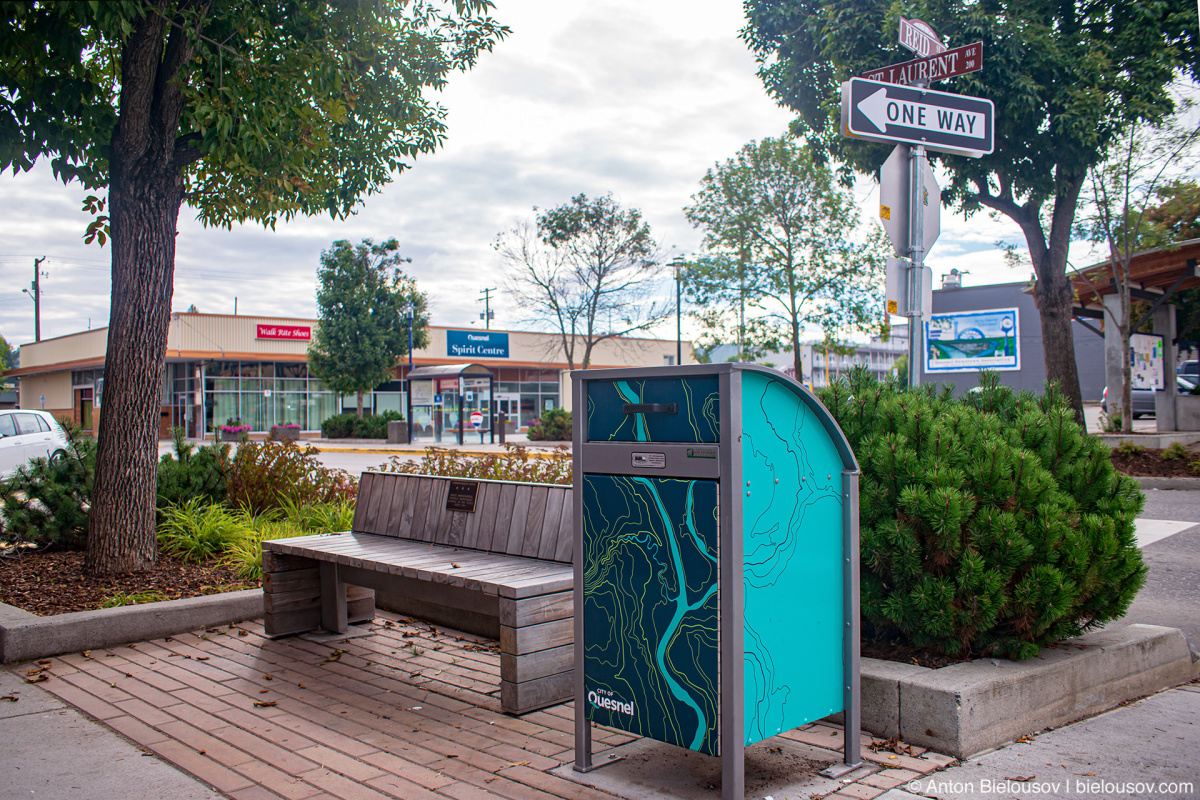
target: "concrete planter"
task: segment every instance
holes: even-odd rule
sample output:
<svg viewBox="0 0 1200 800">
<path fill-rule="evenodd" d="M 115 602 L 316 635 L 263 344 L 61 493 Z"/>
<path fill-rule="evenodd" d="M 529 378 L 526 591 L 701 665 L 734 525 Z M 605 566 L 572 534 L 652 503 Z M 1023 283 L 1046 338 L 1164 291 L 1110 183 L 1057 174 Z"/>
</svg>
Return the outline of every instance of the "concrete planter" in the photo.
<svg viewBox="0 0 1200 800">
<path fill-rule="evenodd" d="M 256 618 L 263 616 L 263 593 L 259 588 L 176 600 L 40 617 L 15 607 L 0 604 L 0 664 L 164 637 L 198 629 Z"/>
<path fill-rule="evenodd" d="M 387 444 L 409 444 L 408 427 L 408 423 L 404 420 L 393 420 L 388 422 L 387 427 Z"/>
<path fill-rule="evenodd" d="M 289 442 L 294 442 L 298 440 L 300 431 L 299 427 L 272 426 L 269 435 L 269 439 L 273 441 Z"/>
<path fill-rule="evenodd" d="M 1180 431 L 1200 431 L 1200 395 L 1177 395 L 1175 400 L 1176 418 L 1176 428 Z"/>
<path fill-rule="evenodd" d="M 864 658 L 861 671 L 862 728 L 882 737 L 899 736 L 903 741 L 964 759 L 1037 732 L 1098 714 L 1124 703 L 1197 678 L 1198 665 L 1185 637 L 1178 629 L 1136 624 L 1125 627 L 1095 632 L 1046 649 L 1036 658 L 1021 663 L 1002 659 L 982 659 L 937 669 Z"/>
</svg>

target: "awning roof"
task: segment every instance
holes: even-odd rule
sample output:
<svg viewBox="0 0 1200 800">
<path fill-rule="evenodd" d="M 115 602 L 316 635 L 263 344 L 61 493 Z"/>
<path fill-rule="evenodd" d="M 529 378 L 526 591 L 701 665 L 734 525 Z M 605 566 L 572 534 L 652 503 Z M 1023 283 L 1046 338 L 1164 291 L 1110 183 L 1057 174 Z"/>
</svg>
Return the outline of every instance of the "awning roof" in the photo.
<svg viewBox="0 0 1200 800">
<path fill-rule="evenodd" d="M 414 369 L 406 377 L 410 380 L 415 380 L 464 376 L 484 376 L 491 377 L 493 372 L 487 367 L 480 364 L 454 364 L 450 365 L 427 366 Z"/>
<path fill-rule="evenodd" d="M 1135 253 L 1130 262 L 1130 277 L 1135 299 L 1157 300 L 1164 294 L 1200 286 L 1200 274 L 1197 269 L 1197 261 L 1200 257 L 1200 239 L 1193 239 L 1162 247 Z M 1101 305 L 1102 297 L 1116 292 L 1110 262 L 1106 260 L 1097 264 L 1082 268 L 1070 274 L 1079 305 L 1084 307 Z"/>
</svg>

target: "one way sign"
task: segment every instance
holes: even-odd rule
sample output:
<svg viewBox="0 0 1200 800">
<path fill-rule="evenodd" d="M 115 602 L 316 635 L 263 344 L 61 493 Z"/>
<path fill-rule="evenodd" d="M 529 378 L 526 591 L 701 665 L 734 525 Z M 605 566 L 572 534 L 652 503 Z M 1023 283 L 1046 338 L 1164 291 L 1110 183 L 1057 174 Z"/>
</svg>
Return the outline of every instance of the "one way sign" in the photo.
<svg viewBox="0 0 1200 800">
<path fill-rule="evenodd" d="M 845 135 L 874 141 L 923 145 L 932 149 L 976 157 L 994 152 L 994 106 L 990 100 L 911 87 L 853 78 L 843 84 L 842 105 L 842 128 Z"/>
</svg>

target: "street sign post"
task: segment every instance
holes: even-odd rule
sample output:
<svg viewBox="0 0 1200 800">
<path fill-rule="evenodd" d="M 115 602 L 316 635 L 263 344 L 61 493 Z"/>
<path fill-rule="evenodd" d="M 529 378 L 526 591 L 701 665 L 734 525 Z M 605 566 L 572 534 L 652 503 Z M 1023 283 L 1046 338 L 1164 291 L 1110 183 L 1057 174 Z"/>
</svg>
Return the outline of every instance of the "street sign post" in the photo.
<svg viewBox="0 0 1200 800">
<path fill-rule="evenodd" d="M 942 80 L 982 69 L 982 58 L 983 42 L 977 42 L 972 44 L 924 57 L 875 69 L 864 73 L 862 77 L 868 80 L 897 84 L 911 85 L 924 81 Z"/>
<path fill-rule="evenodd" d="M 928 24 L 918 19 L 911 20 L 899 17 L 899 44 L 923 57 L 946 51 L 947 47 Z"/>
<path fill-rule="evenodd" d="M 916 318 L 932 308 L 932 286 L 933 280 L 931 268 L 923 266 L 921 270 L 920 284 L 921 306 L 915 309 L 910 306 L 911 294 L 910 285 L 915 271 L 909 260 L 898 258 L 887 258 L 885 277 L 885 305 L 888 314 Z"/>
<path fill-rule="evenodd" d="M 994 149 L 994 107 L 991 100 L 855 78 L 843 84 L 842 125 L 844 135 L 872 141 L 902 143 L 925 146 L 938 150 L 976 157 L 991 153 Z"/>
<path fill-rule="evenodd" d="M 894 254 L 898 257 L 905 258 L 909 256 L 911 231 L 909 221 L 909 213 L 911 198 L 911 151 L 906 145 L 898 145 L 880 169 L 880 216 L 881 222 L 893 245 Z M 926 253 L 940 236 L 940 189 L 928 161 L 922 159 L 922 187 L 921 206 L 923 217 L 923 247 Z"/>
</svg>

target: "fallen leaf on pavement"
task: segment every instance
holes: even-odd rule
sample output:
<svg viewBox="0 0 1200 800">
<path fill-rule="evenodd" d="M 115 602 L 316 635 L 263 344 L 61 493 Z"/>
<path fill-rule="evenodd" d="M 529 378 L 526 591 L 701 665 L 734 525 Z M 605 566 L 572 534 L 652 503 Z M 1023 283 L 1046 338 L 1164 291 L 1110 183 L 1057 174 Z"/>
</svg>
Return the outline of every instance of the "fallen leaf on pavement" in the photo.
<svg viewBox="0 0 1200 800">
<path fill-rule="evenodd" d="M 1010 777 L 1006 776 L 1004 779 L 1009 781 L 1022 782 L 1026 782 L 1034 780 L 1038 776 L 1034 775 L 1028 776 L 1016 776 Z"/>
<path fill-rule="evenodd" d="M 273 707 L 278 705 L 278 701 L 254 701 L 253 705 L 256 707 Z"/>
<path fill-rule="evenodd" d="M 11 695 L 0 696 L 0 700 L 7 700 L 9 701 L 16 702 L 20 699 L 16 695 L 10 694 Z"/>
<path fill-rule="evenodd" d="M 25 683 L 38 683 L 43 682 L 49 679 L 49 676 L 43 673 L 44 674 L 39 674 L 34 677 L 29 677 L 25 679 Z"/>
</svg>

